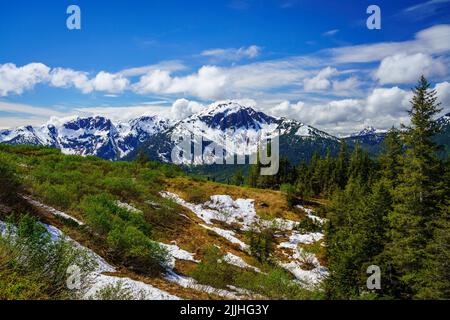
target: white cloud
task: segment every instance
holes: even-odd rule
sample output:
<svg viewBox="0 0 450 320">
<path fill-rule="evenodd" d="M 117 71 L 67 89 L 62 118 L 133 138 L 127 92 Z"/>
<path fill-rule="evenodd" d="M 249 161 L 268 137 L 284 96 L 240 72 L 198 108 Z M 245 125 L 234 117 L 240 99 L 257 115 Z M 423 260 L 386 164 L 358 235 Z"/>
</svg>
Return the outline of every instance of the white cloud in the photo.
<svg viewBox="0 0 450 320">
<path fill-rule="evenodd" d="M 363 63 L 379 61 L 387 57 L 402 53 L 410 55 L 417 53 L 422 53 L 431 55 L 448 53 L 450 50 L 450 25 L 436 25 L 416 33 L 414 40 L 399 42 L 386 42 L 343 47 L 324 50 L 323 53 L 335 63 Z"/>
<path fill-rule="evenodd" d="M 338 73 L 337 69 L 329 67 L 326 67 L 318 72 L 316 76 L 312 78 L 308 78 L 304 80 L 304 89 L 307 91 L 312 91 L 325 90 L 329 88 L 331 84 L 331 81 L 327 78 L 329 78 L 338 74 Z"/>
<path fill-rule="evenodd" d="M 369 126 L 373 126 L 380 129 L 388 129 L 394 125 L 398 127 L 401 123 L 408 123 L 408 116 L 407 111 L 410 107 L 409 101 L 411 97 L 411 93 L 396 87 L 390 88 L 379 88 L 375 89 L 364 99 L 345 99 L 320 102 L 299 102 L 291 104 L 289 101 L 284 101 L 273 108 L 268 110 L 271 115 L 278 116 L 283 116 L 300 120 L 302 122 L 316 126 L 332 134 L 341 135 L 348 135 Z"/>
<path fill-rule="evenodd" d="M 80 90 L 84 93 L 89 93 L 93 91 L 93 87 L 89 80 L 87 73 L 83 72 L 75 71 L 71 69 L 60 68 L 56 68 L 51 71 L 50 76 L 50 84 L 55 87 L 60 87 L 67 88 L 72 86 Z"/>
<path fill-rule="evenodd" d="M 331 30 L 330 30 L 326 32 L 322 33 L 322 36 L 329 37 L 327 36 L 332 36 L 336 35 L 339 31 L 339 29 L 333 29 Z"/>
<path fill-rule="evenodd" d="M 129 80 L 120 75 L 116 74 L 112 74 L 107 72 L 102 71 L 97 74 L 95 78 L 91 80 L 93 88 L 97 91 L 101 91 L 111 93 L 120 93 L 124 91 L 129 85 Z"/>
<path fill-rule="evenodd" d="M 173 119 L 180 120 L 190 116 L 191 115 L 200 112 L 204 107 L 204 105 L 194 101 L 190 101 L 186 99 L 177 99 L 173 104 L 171 108 L 171 115 Z"/>
<path fill-rule="evenodd" d="M 15 94 L 22 94 L 26 90 L 32 89 L 37 84 L 45 81 L 48 79 L 50 68 L 41 63 L 31 63 L 21 67 L 18 67 L 14 64 L 9 63 L 0 65 L 0 96 L 7 96 L 12 93 Z"/>
<path fill-rule="evenodd" d="M 64 114 L 58 111 L 53 108 L 49 108 L 37 107 L 26 104 L 15 103 L 7 102 L 0 101 L 0 111 L 11 113 L 22 113 L 38 117 L 44 118 L 56 115 L 60 116 Z"/>
<path fill-rule="evenodd" d="M 355 77 L 351 77 L 343 80 L 336 80 L 332 81 L 333 89 L 333 90 L 336 94 L 340 94 L 344 95 L 355 90 L 359 87 L 360 83 L 360 81 Z"/>
<path fill-rule="evenodd" d="M 446 81 L 436 85 L 435 90 L 436 88 L 438 100 L 441 104 L 441 108 L 443 109 L 443 113 L 449 113 L 450 111 L 450 83 Z"/>
<path fill-rule="evenodd" d="M 130 77 L 141 76 L 158 70 L 163 71 L 173 72 L 185 70 L 186 66 L 181 62 L 177 60 L 172 60 L 168 61 L 163 61 L 156 64 L 138 67 L 125 69 L 117 73 L 124 77 Z"/>
<path fill-rule="evenodd" d="M 413 83 L 422 75 L 428 77 L 445 75 L 447 72 L 447 68 L 441 60 L 432 58 L 429 54 L 418 53 L 410 55 L 403 54 L 399 54 L 383 59 L 375 75 L 381 84 L 390 84 Z"/>
<path fill-rule="evenodd" d="M 226 60 L 237 61 L 245 58 L 250 59 L 255 58 L 260 55 L 261 50 L 260 46 L 252 45 L 248 47 L 234 48 L 230 48 L 222 49 L 222 48 L 206 50 L 201 53 L 201 56 L 218 58 Z"/>
<path fill-rule="evenodd" d="M 168 71 L 157 70 L 141 77 L 138 83 L 132 86 L 134 91 L 141 94 L 154 93 L 177 94 L 187 94 L 199 97 L 205 99 L 213 99 L 224 93 L 227 77 L 225 73 L 222 69 L 214 66 L 204 66 L 198 70 L 198 72 L 190 75 L 179 77 L 172 77 Z"/>
</svg>

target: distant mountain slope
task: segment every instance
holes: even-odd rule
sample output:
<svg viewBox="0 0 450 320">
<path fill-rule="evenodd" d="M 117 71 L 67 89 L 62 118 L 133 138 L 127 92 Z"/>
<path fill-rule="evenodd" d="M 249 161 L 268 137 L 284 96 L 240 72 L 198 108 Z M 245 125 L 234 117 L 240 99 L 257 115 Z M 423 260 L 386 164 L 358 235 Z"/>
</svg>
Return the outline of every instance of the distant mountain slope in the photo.
<svg viewBox="0 0 450 320">
<path fill-rule="evenodd" d="M 150 117 L 145 116 L 126 122 L 116 124 L 104 117 L 97 116 L 95 117 L 75 117 L 68 119 L 52 119 L 46 124 L 40 127 L 30 127 L 32 126 L 21 127 L 11 130 L 4 130 L 0 131 L 0 142 L 13 145 L 22 144 L 40 145 L 54 147 L 61 149 L 63 153 L 67 154 L 86 155 L 92 155 L 111 160 L 119 160 L 146 141 L 154 134 L 169 127 L 171 121 L 154 116 Z"/>
<path fill-rule="evenodd" d="M 272 117 L 232 101 L 213 103 L 208 108 L 177 123 L 173 127 L 155 134 L 143 148 L 151 158 L 168 162 L 171 162 L 171 154 L 175 144 L 174 140 L 178 137 L 194 136 L 197 140 L 201 139 L 214 143 L 230 153 L 241 155 L 249 155 L 257 151 L 260 134 L 273 135 L 279 131 L 280 137 L 280 156 L 285 156 L 296 163 L 303 159 L 308 161 L 316 151 L 323 155 L 329 147 L 334 154 L 338 149 L 339 139 L 324 132 L 295 120 Z M 200 165 L 215 160 L 212 155 L 206 159 L 194 158 L 194 165 Z M 136 150 L 128 157 L 133 158 L 136 154 Z M 203 149 L 208 148 L 208 144 L 204 144 Z"/>
</svg>

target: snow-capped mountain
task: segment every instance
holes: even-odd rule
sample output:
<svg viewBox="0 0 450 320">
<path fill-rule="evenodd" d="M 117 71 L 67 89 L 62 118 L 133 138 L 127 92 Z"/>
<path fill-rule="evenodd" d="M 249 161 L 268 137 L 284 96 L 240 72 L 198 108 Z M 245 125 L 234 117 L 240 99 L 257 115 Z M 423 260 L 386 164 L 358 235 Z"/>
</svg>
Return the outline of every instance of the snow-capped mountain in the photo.
<svg viewBox="0 0 450 320">
<path fill-rule="evenodd" d="M 387 131 L 385 130 L 381 130 L 373 128 L 375 127 L 370 126 L 365 128 L 359 132 L 351 135 L 345 138 L 348 141 L 354 142 L 354 143 L 358 142 L 361 144 L 373 145 L 377 145 L 379 144 L 385 139 Z"/>
<path fill-rule="evenodd" d="M 117 160 L 126 155 L 159 131 L 167 129 L 170 125 L 170 121 L 165 119 L 154 116 L 150 117 L 141 117 L 128 122 L 114 123 L 109 119 L 99 116 L 93 117 L 77 117 L 66 119 L 60 119 L 54 118 L 44 125 L 40 127 L 33 127 L 29 126 L 21 127 L 11 130 L 4 130 L 0 131 L 0 142 L 10 144 L 25 144 L 49 146 L 59 148 L 64 154 L 89 155 L 93 155 L 110 160 Z"/>
<path fill-rule="evenodd" d="M 199 113 L 180 121 L 170 128 L 155 135 L 145 147 L 151 158 L 170 162 L 172 153 L 175 146 L 174 142 L 180 137 L 194 137 L 196 143 L 200 145 L 200 139 L 211 143 L 202 145 L 203 154 L 211 148 L 206 158 L 198 156 L 193 159 L 194 164 L 212 163 L 216 156 L 212 152 L 213 146 L 219 146 L 227 153 L 242 155 L 249 155 L 256 152 L 260 141 L 260 135 L 271 136 L 280 134 L 280 154 L 287 156 L 297 162 L 301 158 L 309 159 L 312 155 L 313 149 L 317 149 L 321 153 L 326 151 L 327 147 L 336 150 L 339 143 L 338 139 L 326 133 L 297 121 L 269 116 L 250 107 L 244 106 L 234 101 L 223 101 L 214 103 Z"/>
</svg>

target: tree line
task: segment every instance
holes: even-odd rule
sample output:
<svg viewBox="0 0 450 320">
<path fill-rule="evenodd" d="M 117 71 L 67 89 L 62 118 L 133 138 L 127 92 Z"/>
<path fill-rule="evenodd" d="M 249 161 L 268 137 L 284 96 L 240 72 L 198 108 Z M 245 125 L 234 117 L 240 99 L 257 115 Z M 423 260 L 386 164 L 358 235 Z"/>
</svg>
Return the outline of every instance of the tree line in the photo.
<svg viewBox="0 0 450 320">
<path fill-rule="evenodd" d="M 378 298 L 407 299 L 448 299 L 450 295 L 450 158 L 441 159 L 437 156 L 440 148 L 432 139 L 439 132 L 435 120 L 441 110 L 435 92 L 425 78 L 421 77 L 418 84 L 414 89 L 409 112 L 410 124 L 399 129 L 393 128 L 388 132 L 380 155 L 373 159 L 358 144 L 350 153 L 344 141 L 336 158 L 329 153 L 322 159 L 317 153 L 308 164 L 304 162 L 295 167 L 286 159 L 281 159 L 279 173 L 275 176 L 267 177 L 259 176 L 259 164 L 252 166 L 246 180 L 250 187 L 280 189 L 285 192 L 290 205 L 316 197 L 327 198 L 329 203 L 321 209 L 328 219 L 326 227 L 326 250 L 330 274 L 325 283 L 325 292 L 329 299 Z M 367 268 L 372 265 L 380 266 L 381 272 L 381 290 L 367 290 Z"/>
</svg>

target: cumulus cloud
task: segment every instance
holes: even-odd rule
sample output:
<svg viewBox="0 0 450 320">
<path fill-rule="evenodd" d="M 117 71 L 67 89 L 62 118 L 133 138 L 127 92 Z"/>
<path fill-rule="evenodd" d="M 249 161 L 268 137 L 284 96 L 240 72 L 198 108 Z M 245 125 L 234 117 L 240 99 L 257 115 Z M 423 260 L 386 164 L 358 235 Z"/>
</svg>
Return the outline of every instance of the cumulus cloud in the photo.
<svg viewBox="0 0 450 320">
<path fill-rule="evenodd" d="M 447 74 L 447 68 L 441 60 L 434 59 L 431 55 L 420 53 L 410 55 L 402 54 L 397 54 L 383 59 L 375 75 L 381 84 L 390 84 L 413 83 L 422 75 L 429 77 L 434 76 L 441 76 Z"/>
<path fill-rule="evenodd" d="M 285 101 L 277 105 L 268 112 L 275 116 L 284 116 L 297 119 L 308 124 L 314 125 L 326 131 L 336 135 L 340 134 L 347 135 L 370 125 L 380 129 L 388 129 L 393 125 L 397 126 L 401 123 L 408 124 L 408 116 L 407 111 L 410 107 L 411 92 L 395 87 L 390 88 L 377 88 L 370 92 L 368 96 L 364 99 L 345 99 L 314 103 L 315 102 L 302 102 L 292 103 Z M 445 93 L 444 88 L 440 92 Z"/>
<path fill-rule="evenodd" d="M 84 93 L 88 93 L 92 92 L 93 88 L 89 81 L 88 74 L 84 72 L 75 71 L 71 69 L 56 68 L 51 71 L 50 76 L 50 84 L 55 87 L 60 87 L 65 88 L 72 87 L 72 86 L 80 90 Z"/>
<path fill-rule="evenodd" d="M 19 67 L 11 63 L 0 65 L 0 96 L 7 96 L 11 94 L 21 94 L 26 90 L 32 89 L 36 85 L 42 83 L 47 83 L 53 87 L 64 88 L 74 87 L 85 93 L 90 93 L 94 91 L 100 91 L 110 93 L 119 93 L 128 88 L 129 84 L 128 79 L 119 74 L 113 74 L 102 71 L 97 74 L 93 79 L 89 79 L 88 73 L 65 68 L 51 68 L 41 63 L 32 63 Z"/>
<path fill-rule="evenodd" d="M 329 78 L 338 74 L 338 73 L 337 69 L 329 67 L 326 67 L 318 72 L 318 74 L 312 78 L 308 78 L 304 80 L 304 88 L 306 91 L 310 91 L 325 90 L 329 88 L 331 84 L 331 82 Z"/>
<path fill-rule="evenodd" d="M 158 70 L 150 72 L 150 73 L 141 77 L 138 83 L 133 85 L 133 90 L 138 93 L 142 94 L 153 93 L 178 94 L 187 94 L 199 97 L 205 99 L 212 99 L 217 98 L 225 92 L 225 86 L 227 82 L 227 76 L 222 69 L 214 66 L 204 66 L 198 70 L 198 72 L 190 75 L 178 77 L 172 77 L 170 72 Z"/>
<path fill-rule="evenodd" d="M 177 99 L 173 104 L 171 108 L 171 117 L 176 120 L 180 120 L 190 116 L 191 115 L 200 112 L 204 107 L 204 105 L 194 101 L 190 101 L 186 99 Z"/>
<path fill-rule="evenodd" d="M 127 88 L 129 84 L 129 80 L 120 75 L 116 74 L 112 74 L 107 72 L 102 71 L 97 74 L 95 78 L 91 80 L 92 86 L 96 91 L 100 91 L 112 93 L 121 93 Z"/>
<path fill-rule="evenodd" d="M 41 63 L 31 63 L 21 67 L 18 67 L 14 64 L 9 63 L 0 65 L 0 96 L 7 96 L 10 94 L 22 94 L 26 90 L 32 89 L 37 84 L 48 80 L 50 68 Z"/>
</svg>

